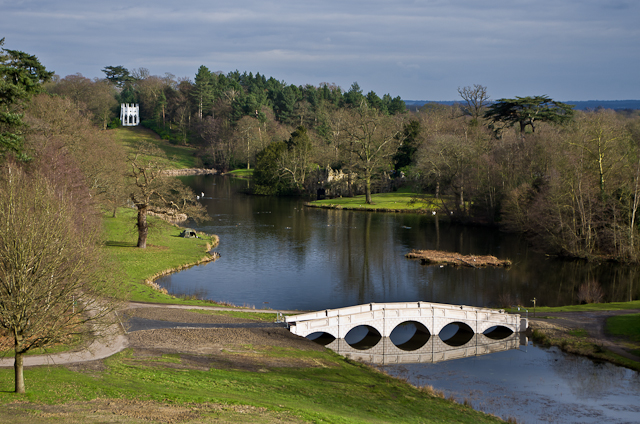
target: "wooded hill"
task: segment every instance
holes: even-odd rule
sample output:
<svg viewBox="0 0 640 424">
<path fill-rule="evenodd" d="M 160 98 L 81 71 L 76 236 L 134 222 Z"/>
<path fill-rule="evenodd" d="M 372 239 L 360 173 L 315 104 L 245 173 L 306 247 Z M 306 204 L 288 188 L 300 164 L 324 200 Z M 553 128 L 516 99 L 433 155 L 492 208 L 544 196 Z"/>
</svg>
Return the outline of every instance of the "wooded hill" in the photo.
<svg viewBox="0 0 640 424">
<path fill-rule="evenodd" d="M 259 74 L 232 72 L 228 74 L 214 73 L 201 65 L 193 80 L 151 76 L 144 68 L 130 72 L 122 67 L 105 67 L 106 81 L 92 81 L 75 74 L 47 84 L 47 91 L 71 98 L 80 110 L 102 125 L 112 121 L 120 102 L 140 104 L 143 123 L 174 143 L 198 147 L 200 164 L 223 171 L 239 168 L 254 168 L 254 193 L 271 194 L 313 193 L 322 188 L 329 195 L 348 195 L 392 190 L 401 185 L 410 185 L 418 192 L 436 195 L 438 208 L 459 220 L 501 225 L 503 229 L 525 232 L 547 252 L 573 257 L 635 260 L 639 259 L 637 211 L 640 200 L 640 119 L 638 111 L 617 112 L 605 109 L 575 111 L 571 106 L 544 96 L 491 99 L 485 86 L 459 87 L 460 102 L 452 105 L 429 103 L 414 112 L 408 112 L 402 99 L 387 94 L 381 97 L 371 91 L 365 94 L 356 82 L 346 91 L 332 84 L 296 86 Z M 107 120 L 97 99 L 114 106 Z M 112 91 L 110 96 L 93 95 L 106 87 Z"/>
</svg>

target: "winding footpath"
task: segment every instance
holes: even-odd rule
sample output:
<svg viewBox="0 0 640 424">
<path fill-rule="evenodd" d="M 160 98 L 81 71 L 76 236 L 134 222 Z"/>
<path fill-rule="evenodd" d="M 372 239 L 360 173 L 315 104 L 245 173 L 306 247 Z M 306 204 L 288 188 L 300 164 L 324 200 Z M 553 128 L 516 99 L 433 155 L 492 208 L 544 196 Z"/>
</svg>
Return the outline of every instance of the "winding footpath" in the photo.
<svg viewBox="0 0 640 424">
<path fill-rule="evenodd" d="M 186 328 L 233 328 L 246 327 L 250 328 L 261 327 L 280 327 L 284 325 L 279 323 L 217 324 L 203 324 L 181 323 L 155 320 L 135 319 L 128 321 L 127 330 L 121 321 L 113 325 L 108 332 L 91 343 L 89 347 L 80 351 L 68 352 L 55 354 L 35 355 L 24 356 L 24 366 L 59 365 L 97 360 L 106 358 L 127 348 L 128 344 L 128 333 L 135 331 L 141 331 L 155 329 Z M 156 304 L 130 302 L 126 309 L 141 308 L 194 309 L 221 311 L 231 311 L 255 313 L 300 313 L 300 311 L 279 311 L 260 309 L 251 309 L 184 305 Z M 13 357 L 0 358 L 0 367 L 14 367 L 14 361 Z"/>
</svg>

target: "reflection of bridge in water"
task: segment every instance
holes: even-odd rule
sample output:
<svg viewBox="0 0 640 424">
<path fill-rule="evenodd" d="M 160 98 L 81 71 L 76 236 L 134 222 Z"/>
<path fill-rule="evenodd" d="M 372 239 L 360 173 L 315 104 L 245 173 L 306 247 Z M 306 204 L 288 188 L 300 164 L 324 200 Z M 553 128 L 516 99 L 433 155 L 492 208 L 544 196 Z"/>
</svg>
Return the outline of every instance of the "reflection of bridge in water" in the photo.
<svg viewBox="0 0 640 424">
<path fill-rule="evenodd" d="M 314 339 L 341 354 L 356 359 L 379 364 L 422 362 L 436 362 L 518 348 L 519 340 L 517 334 L 526 331 L 528 320 L 517 315 L 506 314 L 503 310 L 421 302 L 366 304 L 331 310 L 327 310 L 285 317 L 291 333 Z"/>
<path fill-rule="evenodd" d="M 419 363 L 434 363 L 473 356 L 477 356 L 519 348 L 520 344 L 526 344 L 526 337 L 515 332 L 500 340 L 493 339 L 483 334 L 474 334 L 467 343 L 461 346 L 451 346 L 437 336 L 433 336 L 420 348 L 413 350 L 404 350 L 393 343 L 390 338 L 384 337 L 374 346 L 367 349 L 360 349 L 352 347 L 345 339 L 336 339 L 325 346 L 337 353 L 351 359 L 381 365 Z"/>
</svg>

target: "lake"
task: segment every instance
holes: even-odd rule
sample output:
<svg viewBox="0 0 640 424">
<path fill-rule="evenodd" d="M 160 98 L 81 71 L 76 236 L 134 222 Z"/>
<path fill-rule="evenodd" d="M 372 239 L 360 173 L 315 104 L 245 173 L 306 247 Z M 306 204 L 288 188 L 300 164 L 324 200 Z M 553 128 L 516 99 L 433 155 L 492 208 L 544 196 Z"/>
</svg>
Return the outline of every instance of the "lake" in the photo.
<svg viewBox="0 0 640 424">
<path fill-rule="evenodd" d="M 330 210 L 305 207 L 299 198 L 249 196 L 241 193 L 248 181 L 221 176 L 198 176 L 183 179 L 198 193 L 203 192 L 206 198 L 202 200 L 212 218 L 208 221 L 191 225 L 200 230 L 220 236 L 220 245 L 214 249 L 222 255 L 219 260 L 161 278 L 158 283 L 174 294 L 186 294 L 235 304 L 276 309 L 317 310 L 371 302 L 425 301 L 476 306 L 499 307 L 515 304 L 531 307 L 535 297 L 538 305 L 552 306 L 577 303 L 577 292 L 581 284 L 595 280 L 603 287 L 606 301 L 625 301 L 638 299 L 640 295 L 639 268 L 608 263 L 588 264 L 578 261 L 569 262 L 553 259 L 531 249 L 522 237 L 489 228 L 452 225 L 438 216 L 402 213 L 380 213 Z M 423 266 L 417 261 L 405 259 L 404 255 L 413 249 L 436 249 L 466 254 L 491 255 L 514 262 L 510 269 L 490 268 L 483 269 Z"/>
<path fill-rule="evenodd" d="M 157 282 L 175 296 L 183 294 L 241 305 L 280 310 L 319 310 L 373 302 L 421 301 L 491 307 L 521 304 L 530 308 L 535 297 L 538 305 L 553 306 L 578 303 L 577 292 L 581 284 L 595 280 L 602 286 L 606 301 L 636 300 L 640 297 L 639 268 L 608 263 L 592 264 L 556 260 L 532 249 L 521 237 L 489 228 L 452 225 L 438 216 L 413 214 L 357 212 L 308 208 L 301 199 L 251 196 L 241 193 L 248 185 L 248 181 L 220 176 L 183 178 L 198 193 L 204 192 L 203 202 L 212 219 L 192 226 L 197 229 L 220 236 L 219 260 L 161 278 Z M 461 402 L 466 399 L 475 408 L 506 418 L 513 416 L 521 423 L 559 423 L 640 422 L 640 373 L 563 353 L 555 349 L 542 349 L 526 341 L 523 346 L 502 352 L 444 362 L 380 366 L 384 371 L 406 379 L 417 386 L 428 384 Z M 413 249 L 437 249 L 465 254 L 492 255 L 514 262 L 510 269 L 488 268 L 483 269 L 424 266 L 403 256 Z"/>
</svg>

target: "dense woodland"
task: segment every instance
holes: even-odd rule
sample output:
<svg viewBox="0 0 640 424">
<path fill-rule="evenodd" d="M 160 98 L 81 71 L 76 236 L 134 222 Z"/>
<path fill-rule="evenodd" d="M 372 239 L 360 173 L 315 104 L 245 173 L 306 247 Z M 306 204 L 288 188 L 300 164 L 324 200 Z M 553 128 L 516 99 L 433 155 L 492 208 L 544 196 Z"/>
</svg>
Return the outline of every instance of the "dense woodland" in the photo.
<svg viewBox="0 0 640 424">
<path fill-rule="evenodd" d="M 459 87 L 460 103 L 452 105 L 428 104 L 416 111 L 408 111 L 400 98 L 386 94 L 381 97 L 372 91 L 365 94 L 356 82 L 346 92 L 334 84 L 296 86 L 262 75 L 236 71 L 225 74 L 200 67 L 193 79 L 151 75 L 145 68 L 130 71 L 118 65 L 104 68 L 106 78 L 91 80 L 78 74 L 61 78 L 54 76 L 42 86 L 46 93 L 35 96 L 25 108 L 25 119 L 30 125 L 28 144 L 35 152 L 42 148 L 31 146 L 48 131 L 36 128 L 60 125 L 61 133 L 75 127 L 86 135 L 73 135 L 72 139 L 85 141 L 64 150 L 80 152 L 72 157 L 87 174 L 109 167 L 119 168 L 118 159 L 94 162 L 81 151 L 108 145 L 108 129 L 118 125 L 119 103 L 140 103 L 142 123 L 173 143 L 196 146 L 202 166 L 224 171 L 240 168 L 254 168 L 253 190 L 257 194 L 314 194 L 321 187 L 330 195 L 366 194 L 369 202 L 371 192 L 394 190 L 403 186 L 413 189 L 453 219 L 463 222 L 499 225 L 502 229 L 527 233 L 532 241 L 551 254 L 590 259 L 603 257 L 636 262 L 640 256 L 637 215 L 640 198 L 640 112 L 633 110 L 620 111 L 604 110 L 574 111 L 570 106 L 543 96 L 492 100 L 486 86 Z M 112 206 L 131 198 L 105 170 L 103 177 L 87 175 L 90 189 L 98 191 L 99 197 Z M 105 155 L 118 156 L 118 147 L 105 149 Z"/>
</svg>

